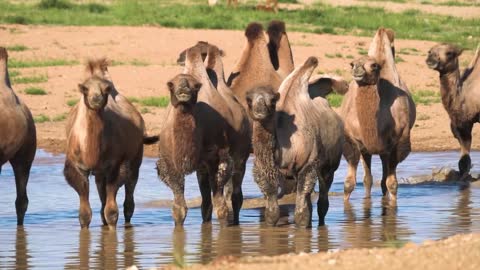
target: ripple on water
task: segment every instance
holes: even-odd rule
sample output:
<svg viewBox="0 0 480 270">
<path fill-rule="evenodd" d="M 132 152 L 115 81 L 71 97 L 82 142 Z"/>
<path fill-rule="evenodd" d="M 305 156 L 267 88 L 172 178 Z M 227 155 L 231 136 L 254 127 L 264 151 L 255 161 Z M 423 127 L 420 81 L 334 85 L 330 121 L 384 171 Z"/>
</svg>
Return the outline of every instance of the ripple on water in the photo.
<svg viewBox="0 0 480 270">
<path fill-rule="evenodd" d="M 380 187 L 374 186 L 371 200 L 363 199 L 363 189 L 360 169 L 357 188 L 348 204 L 344 204 L 342 196 L 330 196 L 330 211 L 326 217 L 327 226 L 305 230 L 296 229 L 292 224 L 294 207 L 290 205 L 282 206 L 281 226 L 273 228 L 262 226 L 263 209 L 242 209 L 241 214 L 241 226 L 222 227 L 215 221 L 211 224 L 201 224 L 200 208 L 190 209 L 183 229 L 174 227 L 168 207 L 148 207 L 149 203 L 156 200 L 168 200 L 172 198 L 171 192 L 156 178 L 155 159 L 144 158 L 136 191 L 137 206 L 133 219 L 133 227 L 125 228 L 121 216 L 117 231 L 110 231 L 102 227 L 99 215 L 100 204 L 93 181 L 91 181 L 91 202 L 94 214 L 90 230 L 80 230 L 77 219 L 78 197 L 65 181 L 62 174 L 64 155 L 53 156 L 39 149 L 28 186 L 30 203 L 23 228 L 16 226 L 14 178 L 11 168 L 5 164 L 0 177 L 0 232 L 0 269 L 48 269 L 111 269 L 124 268 L 133 264 L 146 267 L 168 264 L 206 263 L 219 256 L 275 255 L 294 252 L 320 252 L 338 248 L 400 246 L 409 241 L 421 242 L 427 239 L 437 239 L 460 233 L 480 231 L 480 188 L 463 188 L 454 184 L 401 185 L 399 189 L 399 200 L 397 208 L 393 208 L 382 202 Z M 448 166 L 456 167 L 458 153 L 454 152 L 436 153 L 414 153 L 398 167 L 399 178 L 428 173 L 434 167 Z M 251 176 L 251 159 L 248 166 L 243 188 L 245 197 L 262 197 Z M 347 164 L 343 160 L 332 187 L 333 192 L 342 193 Z M 186 183 L 187 199 L 199 198 L 199 193 L 195 177 L 189 176 Z M 381 167 L 378 158 L 374 158 L 372 168 L 375 180 L 381 178 Z M 471 157 L 474 162 L 480 160 L 480 152 L 474 152 Z M 117 198 L 120 208 L 124 197 L 122 189 Z M 314 203 L 313 225 L 318 222 Z"/>
</svg>

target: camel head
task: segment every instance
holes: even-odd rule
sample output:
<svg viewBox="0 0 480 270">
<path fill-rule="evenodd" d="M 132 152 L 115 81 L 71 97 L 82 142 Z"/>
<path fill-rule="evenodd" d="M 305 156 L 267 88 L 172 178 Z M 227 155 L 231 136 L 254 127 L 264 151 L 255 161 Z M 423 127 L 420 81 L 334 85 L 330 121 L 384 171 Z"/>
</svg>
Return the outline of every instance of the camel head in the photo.
<svg viewBox="0 0 480 270">
<path fill-rule="evenodd" d="M 170 92 L 170 96 L 171 102 L 173 107 L 178 108 L 179 106 L 183 110 L 191 109 L 197 102 L 198 92 L 202 86 L 200 82 L 192 76 L 188 74 L 180 74 L 171 79 L 167 84 L 168 88 Z"/>
<path fill-rule="evenodd" d="M 372 57 L 366 56 L 367 57 L 362 57 L 358 59 L 351 62 L 352 74 L 354 80 L 360 85 L 373 85 L 378 82 L 381 68 L 376 59 Z"/>
<path fill-rule="evenodd" d="M 274 116 L 276 108 L 276 104 L 280 97 L 280 94 L 274 91 L 272 87 L 268 86 L 269 87 L 258 87 L 248 91 L 246 97 L 248 108 L 248 112 L 251 118 L 255 121 L 259 121 L 270 120 Z"/>
<path fill-rule="evenodd" d="M 87 107 L 92 110 L 99 111 L 103 110 L 106 105 L 108 100 L 108 96 L 112 90 L 113 86 L 111 82 L 107 80 L 101 78 L 97 76 L 92 76 L 82 83 L 78 85 L 80 91 L 83 95 L 83 99 Z"/>
<path fill-rule="evenodd" d="M 447 73 L 452 72 L 458 69 L 458 58 L 461 54 L 463 50 L 454 45 L 448 44 L 442 43 L 444 44 L 438 44 L 433 47 L 429 50 L 427 58 L 426 63 L 428 67 L 441 73 Z"/>
</svg>

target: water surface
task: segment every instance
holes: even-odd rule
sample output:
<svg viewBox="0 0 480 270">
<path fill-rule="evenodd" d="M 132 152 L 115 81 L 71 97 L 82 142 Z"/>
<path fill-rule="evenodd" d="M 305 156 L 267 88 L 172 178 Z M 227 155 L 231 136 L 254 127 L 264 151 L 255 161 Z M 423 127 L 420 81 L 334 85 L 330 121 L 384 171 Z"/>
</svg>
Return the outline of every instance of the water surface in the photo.
<svg viewBox="0 0 480 270">
<path fill-rule="evenodd" d="M 110 231 L 102 227 L 99 214 L 100 204 L 94 181 L 91 181 L 91 200 L 93 219 L 89 230 L 80 230 L 77 217 L 78 196 L 66 182 L 62 174 L 64 155 L 53 156 L 39 149 L 32 171 L 28 187 L 30 203 L 25 219 L 25 226 L 17 228 L 14 203 L 15 199 L 15 184 L 11 166 L 4 165 L 0 179 L 0 269 L 121 269 L 134 264 L 144 269 L 165 264 L 179 264 L 206 263 L 221 256 L 274 255 L 295 252 L 315 252 L 355 247 L 374 247 L 399 246 L 408 241 L 421 242 L 427 239 L 440 239 L 457 233 L 480 232 L 480 188 L 468 188 L 455 184 L 400 185 L 398 207 L 392 208 L 382 204 L 380 187 L 374 186 L 371 200 L 363 200 L 362 173 L 360 169 L 357 188 L 352 195 L 350 204 L 344 204 L 342 196 L 330 196 L 330 211 L 326 219 L 327 226 L 305 230 L 296 229 L 293 224 L 293 206 L 282 206 L 282 226 L 274 228 L 265 227 L 261 221 L 263 214 L 261 209 L 245 209 L 241 211 L 241 226 L 223 227 L 214 219 L 212 224 L 202 224 L 200 208 L 190 209 L 183 229 L 175 228 L 168 208 L 153 208 L 147 206 L 150 201 L 173 198 L 169 189 L 156 178 L 155 159 L 145 158 L 141 168 L 140 177 L 135 194 L 136 210 L 132 220 L 133 226 L 125 229 L 123 215 L 120 216 L 117 231 Z M 442 152 L 438 153 L 413 153 L 398 168 L 399 178 L 429 173 L 433 167 L 449 166 L 456 167 L 458 152 Z M 252 179 L 250 159 L 243 187 L 245 197 L 260 197 L 261 193 Z M 342 160 L 331 191 L 342 193 L 346 164 Z M 200 196 L 195 176 L 188 176 L 186 183 L 186 198 L 196 198 Z M 381 178 L 381 166 L 378 158 L 374 158 L 372 168 L 375 180 Z M 123 203 L 123 188 L 116 199 L 120 208 Z M 480 152 L 473 152 L 472 161 L 480 161 Z M 313 225 L 317 224 L 318 220 L 314 203 Z"/>
</svg>

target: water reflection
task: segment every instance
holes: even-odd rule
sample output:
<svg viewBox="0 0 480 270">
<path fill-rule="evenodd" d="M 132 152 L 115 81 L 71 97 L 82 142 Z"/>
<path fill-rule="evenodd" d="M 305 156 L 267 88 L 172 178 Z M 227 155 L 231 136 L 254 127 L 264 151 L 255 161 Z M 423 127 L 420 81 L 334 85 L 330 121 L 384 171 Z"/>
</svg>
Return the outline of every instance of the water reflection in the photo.
<svg viewBox="0 0 480 270">
<path fill-rule="evenodd" d="M 281 206 L 281 219 L 277 228 L 263 226 L 263 209 L 243 209 L 241 213 L 241 226 L 222 226 L 216 222 L 202 224 L 200 208 L 191 208 L 184 228 L 174 228 L 169 208 L 155 208 L 144 206 L 149 201 L 168 198 L 152 169 L 156 160 L 146 159 L 142 168 L 137 191 L 137 208 L 130 227 L 119 226 L 115 232 L 102 227 L 100 218 L 96 214 L 89 230 L 79 230 L 76 217 L 77 197 L 67 185 L 61 175 L 61 158 L 58 162 L 37 164 L 33 170 L 29 186 L 30 208 L 26 215 L 25 227 L 16 227 L 14 207 L 7 207 L 15 201 L 15 194 L 4 188 L 0 188 L 0 213 L 0 269 L 123 269 L 134 264 L 143 269 L 166 264 L 183 265 L 197 263 L 208 263 L 216 258 L 228 256 L 269 255 L 306 252 L 313 253 L 342 248 L 398 246 L 408 241 L 421 242 L 427 239 L 440 239 L 457 233 L 480 232 L 480 188 L 453 184 L 431 185 L 402 185 L 399 191 L 399 200 L 397 206 L 381 199 L 381 192 L 378 186 L 374 188 L 371 199 L 363 199 L 363 192 L 354 192 L 350 202 L 344 203 L 342 196 L 330 196 L 330 207 L 325 226 L 306 230 L 298 229 L 292 224 L 294 205 Z M 456 163 L 456 153 L 452 152 L 451 157 L 432 154 L 416 154 L 407 160 L 405 167 L 433 161 L 443 164 L 448 157 Z M 259 192 L 249 174 L 245 180 L 245 195 L 249 197 L 260 197 Z M 331 191 L 342 193 L 344 167 L 342 165 Z M 1 185 L 14 186 L 13 175 L 7 166 L 2 173 Z M 92 203 L 93 211 L 98 213 L 101 204 L 93 198 Z M 197 190 L 195 181 L 190 181 L 188 189 Z M 318 217 L 314 213 L 312 224 L 318 224 Z M 53 175 L 48 178 L 43 177 L 47 171 Z M 414 171 L 408 174 L 420 174 L 426 172 Z M 199 194 L 189 193 L 190 198 Z M 45 192 L 47 186 L 50 192 Z"/>
</svg>

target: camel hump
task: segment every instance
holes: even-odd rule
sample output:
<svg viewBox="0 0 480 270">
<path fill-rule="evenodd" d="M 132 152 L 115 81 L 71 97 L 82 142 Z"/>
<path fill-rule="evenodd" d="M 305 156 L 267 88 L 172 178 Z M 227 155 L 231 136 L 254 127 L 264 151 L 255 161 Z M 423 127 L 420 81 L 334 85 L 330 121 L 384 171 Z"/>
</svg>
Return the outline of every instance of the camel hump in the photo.
<svg viewBox="0 0 480 270">
<path fill-rule="evenodd" d="M 259 38 L 260 38 L 263 33 L 263 27 L 260 23 L 254 22 L 248 25 L 245 32 L 245 36 L 246 36 L 249 42 L 252 42 Z"/>
<path fill-rule="evenodd" d="M 283 21 L 277 20 L 272 20 L 269 25 L 267 31 L 270 41 L 276 42 L 278 44 L 283 34 L 286 34 L 286 29 L 285 24 Z"/>
<path fill-rule="evenodd" d="M 101 58 L 97 59 L 89 59 L 86 66 L 86 71 L 91 75 L 102 75 L 107 71 L 109 63 L 109 60 L 106 58 Z"/>
<path fill-rule="evenodd" d="M 480 43 L 477 47 L 476 52 L 471 62 L 468 67 L 469 68 L 473 69 L 477 64 L 479 62 L 480 54 Z"/>
<path fill-rule="evenodd" d="M 480 43 L 477 47 L 476 53 L 475 54 L 470 63 L 465 69 L 460 79 L 461 84 L 462 83 L 466 81 L 480 61 L 479 62 L 480 54 Z M 455 46 L 454 47 L 457 52 L 459 52 L 458 55 L 461 54 L 462 50 Z"/>
<path fill-rule="evenodd" d="M 4 47 L 0 47 L 0 58 L 1 60 L 5 59 L 5 61 L 8 57 L 8 54 L 6 48 Z"/>
<path fill-rule="evenodd" d="M 312 67 L 316 67 L 318 64 L 318 59 L 315 57 L 312 56 L 308 58 L 305 63 L 304 66 L 308 68 Z"/>
<path fill-rule="evenodd" d="M 211 44 L 209 44 L 208 49 L 208 60 L 207 67 L 212 68 L 215 66 L 216 62 L 217 59 L 224 56 L 224 55 L 223 51 L 216 46 Z"/>
<path fill-rule="evenodd" d="M 385 29 L 384 30 L 390 42 L 393 43 L 395 38 L 395 33 L 393 29 L 387 28 Z"/>
<path fill-rule="evenodd" d="M 313 99 L 317 97 L 321 97 L 326 98 L 327 95 L 333 92 L 342 95 L 346 94 L 348 91 L 349 85 L 347 81 L 341 77 L 337 76 L 329 75 L 321 75 L 309 81 L 308 91 L 311 98 Z"/>
</svg>

